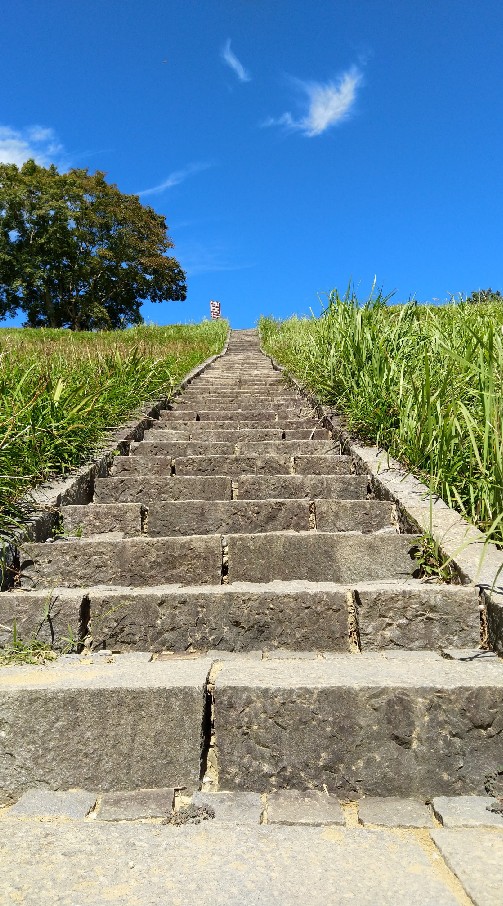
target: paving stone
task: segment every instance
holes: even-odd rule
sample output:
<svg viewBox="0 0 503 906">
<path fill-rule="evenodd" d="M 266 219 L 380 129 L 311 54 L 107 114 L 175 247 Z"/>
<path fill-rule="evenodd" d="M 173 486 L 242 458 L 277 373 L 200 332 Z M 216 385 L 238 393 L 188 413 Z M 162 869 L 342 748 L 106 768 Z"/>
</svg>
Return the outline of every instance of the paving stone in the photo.
<svg viewBox="0 0 503 906">
<path fill-rule="evenodd" d="M 64 589 L 49 588 L 41 592 L 32 592 L 15 589 L 0 594 L 0 646 L 12 643 L 14 624 L 19 640 L 36 638 L 41 642 L 51 645 L 56 650 L 60 650 L 68 645 L 69 635 L 77 639 L 81 620 L 81 609 L 85 604 L 85 596 L 82 590 L 77 591 Z"/>
<path fill-rule="evenodd" d="M 152 501 L 190 499 L 223 500 L 230 500 L 232 495 L 231 479 L 225 476 L 173 476 L 168 479 L 161 479 L 156 477 L 120 475 L 96 481 L 94 499 L 96 503 L 127 502 L 139 501 L 146 504 Z"/>
<path fill-rule="evenodd" d="M 260 824 L 263 807 L 260 794 L 252 792 L 223 792 L 194 792 L 192 799 L 193 805 L 197 807 L 209 806 L 215 812 L 215 821 L 240 825 L 256 825 Z"/>
<path fill-rule="evenodd" d="M 415 563 L 410 553 L 415 540 L 413 536 L 389 534 L 315 533 L 271 532 L 266 535 L 228 535 L 228 571 L 229 581 L 265 582 L 277 579 L 283 580 L 298 579 L 313 581 L 327 581 L 344 583 L 395 578 L 399 581 L 411 576 L 415 568 Z"/>
<path fill-rule="evenodd" d="M 328 476 L 288 475 L 275 476 L 269 475 L 238 475 L 236 480 L 238 484 L 238 495 L 239 499 L 290 498 L 306 498 L 310 500 L 322 497 L 342 499 L 361 499 L 365 497 L 367 492 L 367 482 L 364 477 L 346 474 Z"/>
<path fill-rule="evenodd" d="M 94 906 L 105 903 L 127 906 L 195 903 L 240 906 L 244 903 L 265 906 L 296 906 L 302 902 L 314 906 L 367 906 L 460 906 L 459 894 L 452 890 L 452 882 L 415 839 L 404 839 L 389 831 L 332 828 L 235 825 L 212 821 L 179 827 L 146 824 L 86 822 L 55 824 L 2 820 L 2 856 L 9 869 L 0 876 L 0 898 L 7 903 L 21 903 L 25 906 L 60 903 L 64 906 Z M 485 859 L 497 880 L 503 857 L 497 865 L 495 852 Z M 485 899 L 485 906 L 501 902 Z M 486 891 L 493 881 L 487 878 Z"/>
<path fill-rule="evenodd" d="M 395 509 L 394 504 L 388 501 L 372 500 L 330 500 L 316 499 L 314 503 L 316 518 L 316 527 L 319 532 L 333 532 L 354 531 L 366 533 L 377 532 L 387 529 L 397 531 L 396 525 L 393 524 Z"/>
<path fill-rule="evenodd" d="M 287 454 L 279 455 L 262 456 L 258 454 L 251 454 L 247 456 L 208 456 L 176 457 L 175 462 L 175 470 L 177 475 L 227 475 L 236 476 L 242 473 L 287 474 L 290 470 L 290 458 Z"/>
<path fill-rule="evenodd" d="M 360 638 L 362 650 L 391 649 L 437 649 L 446 644 L 459 645 L 477 643 L 480 637 L 480 618 L 478 593 L 476 589 L 462 586 L 423 583 L 417 587 L 405 586 L 394 589 L 390 584 L 386 587 L 359 587 L 356 591 L 356 600 Z"/>
<path fill-rule="evenodd" d="M 151 536 L 168 536 L 213 533 L 265 532 L 286 530 L 301 531 L 309 531 L 309 508 L 307 500 L 270 500 L 252 501 L 242 500 L 220 501 L 186 501 L 150 503 L 146 533 Z"/>
<path fill-rule="evenodd" d="M 503 886 L 503 834 L 493 830 L 480 828 L 475 830 L 463 829 L 448 830 L 441 828 L 431 832 L 434 841 L 447 864 L 459 879 L 475 906 L 501 906 Z"/>
<path fill-rule="evenodd" d="M 142 531 L 142 508 L 140 503 L 125 503 L 115 504 L 96 504 L 65 506 L 61 508 L 61 515 L 63 523 L 63 532 L 69 535 L 80 535 L 84 537 L 92 535 L 120 532 L 124 537 L 139 536 Z"/>
<path fill-rule="evenodd" d="M 49 544 L 35 543 L 22 545 L 21 554 L 21 586 L 34 589 L 52 585 L 73 587 L 100 584 L 108 585 L 141 586 L 172 582 L 183 584 L 220 584 L 222 555 L 220 536 L 214 535 L 162 538 L 148 538 L 144 537 L 111 541 L 71 540 Z"/>
<path fill-rule="evenodd" d="M 493 659 L 499 657 L 495 652 L 482 649 L 478 647 L 470 648 L 448 648 L 442 647 L 442 655 L 447 659 L 467 662 L 469 661 Z"/>
<path fill-rule="evenodd" d="M 309 648 L 347 651 L 349 646 L 347 596 L 346 589 L 327 583 L 278 582 L 270 584 L 240 584 L 178 588 L 171 586 L 148 589 L 90 589 L 87 594 L 94 645 L 116 650 L 173 651 L 217 649 L 236 651 L 278 648 L 300 650 Z M 77 623 L 81 597 L 74 607 L 72 621 Z M 68 626 L 61 621 L 61 634 Z"/>
<path fill-rule="evenodd" d="M 172 470 L 172 459 L 173 453 L 169 452 L 164 455 L 146 456 L 135 452 L 135 455 L 116 457 L 113 462 L 110 474 L 114 476 L 125 475 L 138 475 L 161 476 L 170 477 Z M 166 450 L 171 451 L 172 445 L 166 443 Z M 137 446 L 142 447 L 143 441 Z"/>
<path fill-rule="evenodd" d="M 173 812 L 174 794 L 174 788 L 159 788 L 155 789 L 144 789 L 120 792 L 104 793 L 99 804 L 96 817 L 100 820 L 109 821 L 133 820 L 151 818 L 166 817 Z"/>
<path fill-rule="evenodd" d="M 155 474 L 156 464 L 154 460 L 167 458 L 171 468 L 171 457 L 183 456 L 214 455 L 232 455 L 235 451 L 235 442 L 213 442 L 203 439 L 199 440 L 186 441 L 156 442 L 142 441 L 134 450 L 134 456 L 120 458 L 127 460 L 129 464 L 124 468 L 129 470 L 138 460 L 140 464 L 133 467 L 138 471 L 147 472 L 151 469 L 151 474 Z M 117 469 L 118 459 L 114 464 L 114 471 L 116 475 L 122 469 Z M 165 473 L 169 474 L 167 468 Z"/>
<path fill-rule="evenodd" d="M 429 651 L 425 656 L 386 658 L 377 653 L 354 655 L 333 654 L 330 658 L 306 662 L 294 659 L 233 662 L 223 666 L 215 681 L 215 727 L 219 756 L 219 782 L 228 789 L 264 791 L 271 788 L 323 788 L 342 797 L 381 796 L 415 797 L 425 800 L 428 796 L 481 793 L 487 773 L 498 769 L 503 760 L 502 735 L 503 665 L 498 659 L 472 663 L 449 662 Z"/>
<path fill-rule="evenodd" d="M 442 796 L 434 798 L 432 802 L 435 815 L 444 827 L 451 828 L 465 826 L 489 826 L 498 827 L 503 830 L 503 816 L 488 810 L 491 805 L 497 804 L 497 800 L 489 796 Z"/>
<path fill-rule="evenodd" d="M 199 778 L 201 737 L 206 679 L 212 663 L 205 657 L 151 662 L 149 653 L 122 654 L 114 658 L 85 657 L 74 660 L 61 659 L 44 667 L 4 667 L 0 672 L 0 715 L 2 730 L 0 754 L 0 801 L 7 802 L 37 785 L 52 789 L 92 788 L 97 791 L 117 791 L 136 788 L 149 789 L 172 786 L 194 788 Z"/>
<path fill-rule="evenodd" d="M 433 827 L 434 823 L 431 810 L 425 803 L 415 799 L 392 797 L 381 797 L 377 798 L 367 797 L 358 801 L 358 813 L 359 823 L 364 826 L 371 825 L 377 825 L 389 827 L 405 827 L 410 828 Z"/>
<path fill-rule="evenodd" d="M 344 825 L 345 821 L 344 814 L 338 799 L 332 794 L 315 790 L 300 791 L 296 790 L 280 790 L 267 795 L 267 818 L 268 824 L 294 825 Z"/>
<path fill-rule="evenodd" d="M 94 807 L 96 802 L 96 794 L 81 790 L 57 791 L 41 789 L 31 789 L 26 791 L 9 811 L 9 816 L 48 818 L 59 818 L 84 819 Z"/>
<path fill-rule="evenodd" d="M 340 457 L 336 454 L 300 454 L 294 456 L 294 473 L 305 475 L 326 475 L 339 474 L 341 470 L 340 465 Z"/>
</svg>

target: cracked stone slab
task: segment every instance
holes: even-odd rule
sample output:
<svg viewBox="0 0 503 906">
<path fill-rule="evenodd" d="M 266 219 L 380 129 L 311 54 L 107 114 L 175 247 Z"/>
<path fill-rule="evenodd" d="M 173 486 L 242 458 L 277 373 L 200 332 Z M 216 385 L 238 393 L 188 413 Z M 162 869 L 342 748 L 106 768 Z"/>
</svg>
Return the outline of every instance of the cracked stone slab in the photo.
<svg viewBox="0 0 503 906">
<path fill-rule="evenodd" d="M 58 903 L 62 906 L 95 906 L 104 903 L 126 906 L 197 903 L 224 906 L 297 906 L 300 902 L 315 906 L 390 906 L 466 906 L 467 902 L 452 887 L 453 881 L 440 862 L 434 862 L 416 840 L 399 837 L 389 831 L 348 830 L 338 827 L 235 826 L 212 820 L 180 827 L 147 824 L 84 822 L 53 824 L 1 819 L 1 858 L 9 868 L 0 875 L 0 899 L 7 904 L 21 903 L 25 906 Z M 496 900 L 484 900 L 484 906 L 495 904 Z"/>
<path fill-rule="evenodd" d="M 84 819 L 94 807 L 96 802 L 96 794 L 81 790 L 58 791 L 39 789 L 31 789 L 26 791 L 9 811 L 9 816 L 15 815 L 21 817 L 54 818 L 59 818 Z"/>
<path fill-rule="evenodd" d="M 377 825 L 391 827 L 403 827 L 412 828 L 431 827 L 435 826 L 431 810 L 425 803 L 415 799 L 408 799 L 396 797 L 367 797 L 358 801 L 358 813 L 359 823 L 364 826 L 371 825 Z"/>
<path fill-rule="evenodd" d="M 78 788 L 105 792 L 136 788 L 147 789 L 172 786 L 194 788 L 199 780 L 201 737 L 207 678 L 212 660 L 203 657 L 170 661 L 151 661 L 148 652 L 113 656 L 62 658 L 45 666 L 5 667 L 0 671 L 0 710 L 2 733 L 0 740 L 0 801 L 7 803 L 36 785 L 56 790 Z"/>
<path fill-rule="evenodd" d="M 259 662 L 246 661 L 224 664 L 215 681 L 215 725 L 219 762 L 219 781 L 229 789 L 266 791 L 271 788 L 323 788 L 344 798 L 390 796 L 426 798 L 435 795 L 478 794 L 483 791 L 486 773 L 499 768 L 503 759 L 503 664 L 497 658 L 471 663 L 445 660 L 433 652 L 402 652 L 391 657 L 375 653 L 355 655 L 336 654 L 310 661 L 266 658 Z"/>
<path fill-rule="evenodd" d="M 174 800 L 174 788 L 159 788 L 155 789 L 144 789 L 120 792 L 104 793 L 99 804 L 96 817 L 100 820 L 109 821 L 135 820 L 148 818 L 167 817 L 172 813 Z"/>
<path fill-rule="evenodd" d="M 193 793 L 192 804 L 198 808 L 208 806 L 214 811 L 216 822 L 244 825 L 256 825 L 260 824 L 263 807 L 261 797 L 257 792 L 198 792 Z"/>
<path fill-rule="evenodd" d="M 173 476 L 164 478 L 145 476 L 135 476 L 122 473 L 122 474 L 97 481 L 95 487 L 95 502 L 102 503 L 142 502 L 147 504 L 151 501 L 190 499 L 230 500 L 232 493 L 230 478 L 223 476 L 191 476 L 187 477 Z"/>
<path fill-rule="evenodd" d="M 459 879 L 475 906 L 501 906 L 503 886 L 503 834 L 493 829 L 442 829 L 431 831 L 432 837 L 447 864 Z"/>
<path fill-rule="evenodd" d="M 488 796 L 473 796 L 437 797 L 433 799 L 432 804 L 436 816 L 443 826 L 447 828 L 474 826 L 479 827 L 488 826 L 497 827 L 503 830 L 503 815 L 489 811 L 490 806 L 497 804 L 498 800 Z"/>
<path fill-rule="evenodd" d="M 343 810 L 337 797 L 332 794 L 315 790 L 300 791 L 296 790 L 280 790 L 267 795 L 267 818 L 268 824 L 292 825 L 309 825 L 313 826 L 330 825 L 344 825 L 345 821 Z"/>
</svg>

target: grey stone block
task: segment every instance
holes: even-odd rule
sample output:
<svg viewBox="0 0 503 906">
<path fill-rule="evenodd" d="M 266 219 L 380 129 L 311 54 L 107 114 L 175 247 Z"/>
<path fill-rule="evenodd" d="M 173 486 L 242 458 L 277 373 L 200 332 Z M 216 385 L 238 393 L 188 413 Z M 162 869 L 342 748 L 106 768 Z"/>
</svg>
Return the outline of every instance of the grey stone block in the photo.
<svg viewBox="0 0 503 906">
<path fill-rule="evenodd" d="M 296 825 L 310 825 L 314 826 L 329 825 L 345 825 L 344 814 L 338 799 L 332 794 L 315 790 L 280 790 L 267 795 L 267 824 Z"/>
<path fill-rule="evenodd" d="M 411 576 L 416 566 L 410 552 L 415 540 L 413 536 L 385 534 L 377 535 L 365 535 L 342 533 L 285 533 L 261 535 L 230 535 L 228 539 L 229 565 L 229 581 L 265 582 L 277 579 L 284 580 L 296 579 L 345 583 L 389 579 L 403 579 Z"/>
<path fill-rule="evenodd" d="M 358 813 L 359 823 L 364 826 L 371 825 L 377 825 L 389 827 L 403 827 L 410 828 L 433 827 L 434 823 L 431 810 L 425 803 L 415 799 L 392 797 L 385 797 L 375 798 L 371 797 L 362 799 L 358 802 Z"/>
<path fill-rule="evenodd" d="M 501 906 L 503 883 L 503 834 L 495 834 L 493 830 L 485 829 L 470 830 L 466 829 L 449 830 L 445 829 L 438 829 L 431 832 L 434 842 L 449 867 L 458 878 L 475 906 Z"/>
<path fill-rule="evenodd" d="M 119 902 L 124 906 L 176 903 L 261 906 L 297 906 L 301 903 L 317 906 L 357 904 L 361 906 L 459 906 L 460 900 L 452 888 L 450 878 L 442 874 L 417 840 L 398 837 L 395 832 L 358 829 L 264 826 L 235 826 L 209 820 L 198 826 L 177 827 L 122 823 L 78 822 L 52 825 L 4 819 L 2 823 L 4 856 L 8 868 L 0 879 L 0 896 L 7 904 L 13 901 L 12 891 L 21 891 L 23 906 L 61 903 L 82 906 Z M 484 861 L 498 879 L 500 853 L 495 848 Z M 498 902 L 485 900 L 484 906 Z"/>
<path fill-rule="evenodd" d="M 315 499 L 316 527 L 318 531 L 325 532 L 360 532 L 364 533 L 377 532 L 387 529 L 398 531 L 393 524 L 395 509 L 394 504 L 388 501 L 372 500 L 323 500 Z"/>
<path fill-rule="evenodd" d="M 203 439 L 207 442 L 212 443 L 218 443 L 222 442 L 235 444 L 243 442 L 248 438 L 252 438 L 255 440 L 281 440 L 283 432 L 280 428 L 265 428 L 257 427 L 252 429 L 235 426 L 229 429 L 207 430 L 200 430 L 199 433 L 193 432 L 191 436 L 193 443 Z"/>
<path fill-rule="evenodd" d="M 238 497 L 244 499 L 285 498 L 307 498 L 311 500 L 315 498 L 360 499 L 365 498 L 367 491 L 367 481 L 363 476 L 341 474 L 332 476 L 286 475 L 279 476 L 259 475 L 241 475 L 237 476 L 238 488 Z"/>
<path fill-rule="evenodd" d="M 235 444 L 231 442 L 214 442 L 206 440 L 203 435 L 202 440 L 162 442 L 156 442 L 142 441 L 134 451 L 134 456 L 128 457 L 131 461 L 141 460 L 141 467 L 145 466 L 145 471 L 151 467 L 155 468 L 155 463 L 151 463 L 153 457 L 161 459 L 165 456 L 169 458 L 171 466 L 171 457 L 183 456 L 214 455 L 232 455 L 235 451 Z"/>
<path fill-rule="evenodd" d="M 183 584 L 220 584 L 222 555 L 220 537 L 212 535 L 178 538 L 138 538 L 115 541 L 69 540 L 52 544 L 27 544 L 22 547 L 21 579 L 24 587 L 66 586 L 71 587 L 101 584 L 107 585 L 144 586 L 172 582 Z"/>
<path fill-rule="evenodd" d="M 498 827 L 503 830 L 503 815 L 489 811 L 490 806 L 498 801 L 489 796 L 472 796 L 442 796 L 434 798 L 432 803 L 435 815 L 443 826 L 449 828 L 468 826 L 489 826 Z"/>
<path fill-rule="evenodd" d="M 172 476 L 166 479 L 124 475 L 96 481 L 94 503 L 129 502 L 139 501 L 148 505 L 151 501 L 170 500 L 202 499 L 211 500 L 230 500 L 232 495 L 231 480 L 224 476 L 206 476 L 202 477 L 194 476 Z"/>
<path fill-rule="evenodd" d="M 74 506 L 66 506 L 61 509 L 61 514 L 63 522 L 63 529 L 65 534 L 86 536 L 120 532 L 124 537 L 139 536 L 142 532 L 142 506 L 138 503 L 93 504 Z"/>
<path fill-rule="evenodd" d="M 284 439 L 278 442 L 270 442 L 265 444 L 261 441 L 248 440 L 245 445 L 242 452 L 247 454 L 254 453 L 266 454 L 282 452 L 291 456 L 308 454 L 327 455 L 337 455 L 334 451 L 334 446 L 331 440 L 324 440 L 294 439 L 292 440 Z M 343 457 L 340 472 L 343 473 L 349 472 L 349 461 L 348 457 Z"/>
<path fill-rule="evenodd" d="M 272 500 L 252 501 L 242 500 L 220 501 L 197 501 L 179 501 L 150 504 L 146 532 L 152 536 L 165 536 L 216 533 L 251 533 L 287 530 L 302 531 L 309 531 L 309 507 L 307 501 L 287 500 Z"/>
<path fill-rule="evenodd" d="M 335 655 L 325 661 L 269 660 L 225 663 L 215 682 L 215 728 L 218 745 L 219 782 L 228 789 L 265 791 L 271 787 L 326 788 L 342 797 L 391 796 L 427 798 L 431 796 L 475 793 L 483 791 L 485 774 L 497 768 L 503 761 L 502 707 L 503 699 L 503 664 L 493 661 L 468 664 L 446 661 L 431 654 L 411 661 L 405 657 L 388 659 L 377 654 Z"/>
<path fill-rule="evenodd" d="M 261 585 L 204 586 L 199 588 L 130 589 L 90 590 L 88 597 L 91 617 L 90 630 L 94 645 L 116 650 L 184 651 L 190 648 L 198 650 L 219 649 L 230 651 L 243 651 L 280 648 L 294 650 L 310 649 L 347 651 L 349 645 L 346 591 L 336 586 L 293 582 Z"/>
<path fill-rule="evenodd" d="M 338 474 L 346 469 L 341 468 L 343 458 L 337 455 L 323 454 L 300 454 L 294 456 L 294 470 L 295 474 L 310 475 L 329 475 Z"/>
<path fill-rule="evenodd" d="M 84 819 L 94 807 L 96 802 L 96 794 L 82 790 L 58 791 L 39 789 L 31 789 L 26 791 L 9 811 L 9 816 L 48 818 L 59 818 Z"/>
<path fill-rule="evenodd" d="M 12 642 L 15 622 L 18 639 L 26 642 L 33 638 L 50 645 L 57 650 L 64 649 L 68 644 L 69 637 L 78 638 L 81 619 L 81 608 L 85 605 L 84 594 L 81 590 L 77 591 L 51 588 L 41 592 L 31 592 L 14 589 L 0 594 L 0 647 Z"/>
<path fill-rule="evenodd" d="M 210 793 L 202 792 L 195 792 L 192 798 L 193 805 L 197 807 L 209 806 L 215 812 L 215 822 L 222 823 L 244 825 L 256 825 L 260 824 L 263 808 L 260 795 L 253 792 L 223 792 Z"/>
<path fill-rule="evenodd" d="M 111 474 L 115 476 L 124 475 L 170 476 L 172 471 L 172 452 L 166 452 L 166 455 L 144 455 L 141 451 L 130 456 L 117 457 L 112 465 Z M 166 444 L 167 451 L 171 451 L 172 444 Z M 138 445 L 138 450 L 143 447 L 144 441 Z"/>
<path fill-rule="evenodd" d="M 56 661 L 44 667 L 4 667 L 0 672 L 0 718 L 3 734 L 0 740 L 0 793 L 6 801 L 35 786 L 51 789 L 92 788 L 97 791 L 182 786 L 192 787 L 198 780 L 206 678 L 212 662 L 204 658 L 184 660 L 149 662 L 149 654 L 124 654 L 115 658 L 95 657 Z"/>
<path fill-rule="evenodd" d="M 207 456 L 179 457 L 175 459 L 175 469 L 177 475 L 229 475 L 236 476 L 244 472 L 270 474 L 287 474 L 290 470 L 290 459 L 288 455 L 262 456 L 254 454 L 247 456 Z"/>
<path fill-rule="evenodd" d="M 398 648 L 407 649 L 439 648 L 446 644 L 458 645 L 475 644 L 480 636 L 480 617 L 478 607 L 478 596 L 475 589 L 461 586 L 436 585 L 424 583 L 417 587 L 361 587 L 357 589 L 356 596 L 360 638 L 363 650 Z"/>
<path fill-rule="evenodd" d="M 167 817 L 172 813 L 174 800 L 174 788 L 143 789 L 120 792 L 104 793 L 99 804 L 96 818 L 105 821 L 113 821 L 134 820 L 150 818 Z"/>
</svg>

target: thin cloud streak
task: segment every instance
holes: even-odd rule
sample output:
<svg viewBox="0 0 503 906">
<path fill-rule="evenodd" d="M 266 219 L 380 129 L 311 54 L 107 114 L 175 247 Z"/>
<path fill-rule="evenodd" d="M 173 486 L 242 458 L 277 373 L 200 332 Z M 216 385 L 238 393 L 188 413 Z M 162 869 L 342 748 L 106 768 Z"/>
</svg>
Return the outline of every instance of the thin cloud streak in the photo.
<svg viewBox="0 0 503 906">
<path fill-rule="evenodd" d="M 363 80 L 363 75 L 357 67 L 353 67 L 341 75 L 336 82 L 332 81 L 324 83 L 295 79 L 294 83 L 307 95 L 308 105 L 307 113 L 302 117 L 295 119 L 290 112 L 286 112 L 277 118 L 269 118 L 261 125 L 266 126 L 282 126 L 292 131 L 299 131 L 307 137 L 314 137 L 320 135 L 329 128 L 347 119 L 356 100 L 356 93 Z"/>
<path fill-rule="evenodd" d="M 155 186 L 139 192 L 135 193 L 140 196 L 147 196 L 161 193 L 181 183 L 189 177 L 207 169 L 213 165 L 209 163 L 199 162 L 191 164 L 180 170 L 172 172 L 168 177 L 159 184 Z"/>
<path fill-rule="evenodd" d="M 53 129 L 37 125 L 33 125 L 20 130 L 7 126 L 0 126 L 0 163 L 15 164 L 20 168 L 28 159 L 34 159 L 40 166 L 48 166 L 52 163 L 62 164 L 64 150 Z"/>
<path fill-rule="evenodd" d="M 247 82 L 251 81 L 251 77 L 249 73 L 242 64 L 231 49 L 231 39 L 228 39 L 221 52 L 221 56 L 224 62 L 234 71 L 241 82 Z"/>
</svg>

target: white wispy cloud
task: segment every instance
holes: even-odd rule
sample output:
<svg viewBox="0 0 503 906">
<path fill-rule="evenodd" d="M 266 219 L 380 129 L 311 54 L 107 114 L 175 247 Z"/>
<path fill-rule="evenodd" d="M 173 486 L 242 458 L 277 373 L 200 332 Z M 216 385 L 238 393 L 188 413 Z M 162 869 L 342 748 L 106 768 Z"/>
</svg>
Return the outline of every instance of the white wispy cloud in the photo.
<svg viewBox="0 0 503 906">
<path fill-rule="evenodd" d="M 176 256 L 189 277 L 192 277 L 207 273 L 244 270 L 254 267 L 253 263 L 236 261 L 225 246 L 214 242 L 202 242 L 195 240 L 176 242 Z"/>
<path fill-rule="evenodd" d="M 339 123 L 348 117 L 355 102 L 357 90 L 363 79 L 363 74 L 357 67 L 353 67 L 341 75 L 337 80 L 324 83 L 294 79 L 294 82 L 307 97 L 307 111 L 304 116 L 295 118 L 290 112 L 286 112 L 277 118 L 270 117 L 261 125 L 268 126 L 282 126 L 293 131 L 299 131 L 306 136 L 311 137 L 320 135 L 330 127 Z"/>
<path fill-rule="evenodd" d="M 181 183 L 186 179 L 195 174 L 211 167 L 212 163 L 199 162 L 188 165 L 184 168 L 173 172 L 164 180 L 156 186 L 134 193 L 141 196 L 145 196 L 159 194 Z"/>
<path fill-rule="evenodd" d="M 0 163 L 11 163 L 21 166 L 29 159 L 34 159 L 39 165 L 46 166 L 52 163 L 61 165 L 63 158 L 64 150 L 53 129 L 37 125 L 33 125 L 21 130 L 6 126 L 0 126 Z"/>
<path fill-rule="evenodd" d="M 231 49 L 231 39 L 228 39 L 221 52 L 221 56 L 223 60 L 236 74 L 239 80 L 243 82 L 251 81 L 251 77 L 249 73 L 242 64 Z"/>
</svg>

